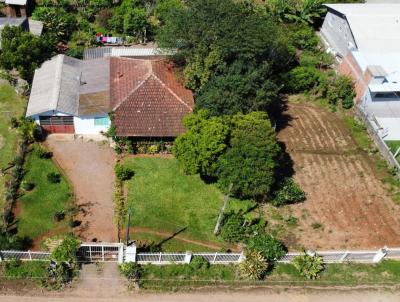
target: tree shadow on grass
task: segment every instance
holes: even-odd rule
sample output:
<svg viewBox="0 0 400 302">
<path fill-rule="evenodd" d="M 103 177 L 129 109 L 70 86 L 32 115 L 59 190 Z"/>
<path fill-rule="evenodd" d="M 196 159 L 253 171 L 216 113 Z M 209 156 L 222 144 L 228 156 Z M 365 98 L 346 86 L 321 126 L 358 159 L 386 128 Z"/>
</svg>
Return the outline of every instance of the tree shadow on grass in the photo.
<svg viewBox="0 0 400 302">
<path fill-rule="evenodd" d="M 161 240 L 161 241 L 157 243 L 153 241 L 149 242 L 143 242 L 139 241 L 138 244 L 138 251 L 143 252 L 161 252 L 163 249 L 163 245 L 174 238 L 181 233 L 183 233 L 187 228 L 187 226 L 183 228 L 174 233 L 170 236 Z"/>
</svg>

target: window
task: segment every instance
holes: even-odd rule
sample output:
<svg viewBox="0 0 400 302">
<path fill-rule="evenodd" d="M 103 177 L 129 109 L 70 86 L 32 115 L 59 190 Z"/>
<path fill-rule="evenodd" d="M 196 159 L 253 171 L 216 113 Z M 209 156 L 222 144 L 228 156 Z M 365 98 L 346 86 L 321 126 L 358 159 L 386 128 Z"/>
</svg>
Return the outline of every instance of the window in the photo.
<svg viewBox="0 0 400 302">
<path fill-rule="evenodd" d="M 108 126 L 110 123 L 110 119 L 107 117 L 96 117 L 94 120 L 94 125 L 97 126 Z"/>
<path fill-rule="evenodd" d="M 398 92 L 380 92 L 375 94 L 375 98 L 398 98 L 399 96 Z"/>
<path fill-rule="evenodd" d="M 39 116 L 40 124 L 40 125 L 44 126 L 51 125 L 74 125 L 73 118 L 72 116 Z"/>
</svg>

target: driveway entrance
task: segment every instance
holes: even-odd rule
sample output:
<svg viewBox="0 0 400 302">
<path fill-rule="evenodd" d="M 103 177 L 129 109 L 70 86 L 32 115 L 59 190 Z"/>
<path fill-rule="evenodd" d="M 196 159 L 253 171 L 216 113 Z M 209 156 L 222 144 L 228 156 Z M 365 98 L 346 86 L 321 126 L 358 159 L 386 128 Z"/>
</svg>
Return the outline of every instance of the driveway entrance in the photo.
<svg viewBox="0 0 400 302">
<path fill-rule="evenodd" d="M 113 219 L 113 196 L 114 174 L 115 155 L 113 150 L 109 147 L 108 143 L 102 142 L 85 141 L 81 139 L 74 139 L 72 135 L 50 135 L 47 139 L 45 144 L 53 153 L 53 158 L 59 165 L 64 172 L 71 183 L 75 194 L 76 202 L 80 209 L 80 213 L 76 218 L 80 225 L 75 228 L 75 232 L 83 241 L 92 241 L 117 242 L 117 231 Z"/>
</svg>

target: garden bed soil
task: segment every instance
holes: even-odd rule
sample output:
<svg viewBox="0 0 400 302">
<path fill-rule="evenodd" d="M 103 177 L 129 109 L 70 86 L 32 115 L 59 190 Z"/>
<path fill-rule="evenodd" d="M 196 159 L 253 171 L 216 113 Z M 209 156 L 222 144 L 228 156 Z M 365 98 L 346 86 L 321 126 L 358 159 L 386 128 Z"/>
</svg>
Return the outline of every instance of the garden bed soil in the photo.
<svg viewBox="0 0 400 302">
<path fill-rule="evenodd" d="M 296 104 L 288 103 L 284 121 L 285 125 L 278 135 L 278 139 L 284 143 L 287 151 L 294 163 L 295 179 L 307 194 L 307 200 L 302 203 L 288 206 L 293 213 L 299 220 L 299 226 L 294 233 L 297 248 L 301 246 L 318 249 L 374 249 L 389 246 L 393 247 L 400 246 L 400 207 L 394 203 L 388 191 L 377 175 L 376 164 L 376 158 L 368 154 L 359 147 L 338 115 L 315 106 L 308 104 Z"/>
</svg>

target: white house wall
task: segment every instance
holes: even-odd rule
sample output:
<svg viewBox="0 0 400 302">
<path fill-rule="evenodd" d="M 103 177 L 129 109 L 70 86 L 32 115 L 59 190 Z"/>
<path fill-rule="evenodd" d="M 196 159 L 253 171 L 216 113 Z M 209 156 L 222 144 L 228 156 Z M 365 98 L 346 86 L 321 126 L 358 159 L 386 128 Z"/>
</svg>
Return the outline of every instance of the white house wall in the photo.
<svg viewBox="0 0 400 302">
<path fill-rule="evenodd" d="M 97 116 L 86 116 L 78 117 L 74 116 L 74 122 L 75 134 L 86 135 L 91 135 L 100 134 L 100 132 L 105 132 L 109 129 L 109 125 L 107 126 L 95 126 L 95 122 L 94 121 L 96 117 L 108 117 L 108 115 L 101 115 Z M 37 124 L 40 124 L 39 120 L 39 116 L 69 116 L 69 115 L 61 112 L 53 111 L 47 111 L 49 112 L 44 112 L 37 115 L 32 116 L 31 118 L 33 118 Z"/>
<path fill-rule="evenodd" d="M 383 138 L 385 141 L 388 140 L 400 140 L 400 118 L 380 118 L 376 118 L 381 127 L 388 130 L 387 134 L 388 135 Z"/>
<path fill-rule="evenodd" d="M 328 12 L 325 18 L 321 29 L 321 33 L 323 37 L 326 41 L 333 52 L 338 53 L 343 57 L 345 57 L 350 49 L 355 49 L 356 46 L 351 30 L 347 21 L 344 17 L 337 15 L 332 12 Z"/>
<path fill-rule="evenodd" d="M 95 125 L 94 121 L 96 117 L 108 117 L 105 115 L 101 116 L 94 116 L 78 117 L 74 117 L 75 134 L 87 135 L 98 134 L 101 132 L 105 132 L 109 129 L 109 125 L 107 126 L 103 126 Z"/>
</svg>

